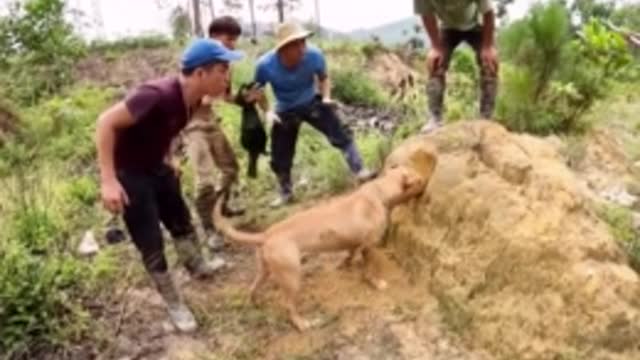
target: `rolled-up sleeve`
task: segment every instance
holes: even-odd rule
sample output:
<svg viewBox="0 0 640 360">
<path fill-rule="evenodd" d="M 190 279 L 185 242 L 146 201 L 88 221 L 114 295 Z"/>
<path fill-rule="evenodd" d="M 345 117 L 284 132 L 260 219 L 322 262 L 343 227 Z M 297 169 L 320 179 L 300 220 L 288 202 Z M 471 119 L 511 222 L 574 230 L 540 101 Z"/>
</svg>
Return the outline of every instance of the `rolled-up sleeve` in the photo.
<svg viewBox="0 0 640 360">
<path fill-rule="evenodd" d="M 127 108 L 136 122 L 143 120 L 151 113 L 160 101 L 160 93 L 156 88 L 142 84 L 128 95 L 125 100 L 125 104 Z"/>
<path fill-rule="evenodd" d="M 492 0 L 478 0 L 478 4 L 479 10 L 481 14 L 485 14 L 486 13 L 493 10 L 493 5 Z"/>
<path fill-rule="evenodd" d="M 414 13 L 420 15 L 429 14 L 433 14 L 434 10 L 430 0 L 414 0 Z"/>
</svg>

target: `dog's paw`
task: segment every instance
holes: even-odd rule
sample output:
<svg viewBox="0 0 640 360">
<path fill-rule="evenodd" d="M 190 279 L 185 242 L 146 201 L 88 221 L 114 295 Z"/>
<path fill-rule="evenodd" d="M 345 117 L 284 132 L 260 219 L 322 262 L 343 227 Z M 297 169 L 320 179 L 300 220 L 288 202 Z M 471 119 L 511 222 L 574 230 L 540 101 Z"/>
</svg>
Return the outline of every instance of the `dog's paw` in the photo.
<svg viewBox="0 0 640 360">
<path fill-rule="evenodd" d="M 294 323 L 294 325 L 298 331 L 303 332 L 311 328 L 312 327 L 312 323 L 308 320 L 304 319 L 298 319 L 293 321 Z"/>
<path fill-rule="evenodd" d="M 384 290 L 388 288 L 388 283 L 384 280 L 376 280 L 374 284 L 375 288 L 379 290 Z"/>
</svg>

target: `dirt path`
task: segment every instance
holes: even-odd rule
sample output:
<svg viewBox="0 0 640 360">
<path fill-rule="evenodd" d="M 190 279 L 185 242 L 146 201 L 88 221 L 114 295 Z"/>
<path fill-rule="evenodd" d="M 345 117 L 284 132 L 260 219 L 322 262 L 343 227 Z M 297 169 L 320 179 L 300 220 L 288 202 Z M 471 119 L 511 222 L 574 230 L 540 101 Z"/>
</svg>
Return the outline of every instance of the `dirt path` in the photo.
<svg viewBox="0 0 640 360">
<path fill-rule="evenodd" d="M 446 332 L 447 326 L 442 323 L 437 301 L 424 290 L 409 284 L 394 261 L 390 261 L 386 273 L 391 286 L 386 292 L 375 291 L 362 281 L 360 269 L 357 265 L 350 269 L 336 269 L 343 254 L 331 254 L 311 259 L 306 263 L 301 309 L 306 316 L 319 322 L 318 326 L 305 333 L 296 332 L 288 323 L 279 304 L 280 293 L 273 285 L 265 287 L 258 307 L 248 303 L 246 290 L 254 273 L 253 254 L 248 248 L 231 247 L 226 256 L 233 261 L 234 267 L 211 282 L 190 281 L 182 272 L 177 275 L 202 326 L 195 335 L 183 335 L 176 333 L 168 322 L 159 296 L 148 286 L 131 289 L 126 297 L 128 311 L 121 321 L 122 332 L 115 341 L 99 358 L 106 359 L 292 359 L 344 359 L 354 360 L 377 359 L 490 359 L 490 357 L 465 350 L 457 338 Z"/>
</svg>

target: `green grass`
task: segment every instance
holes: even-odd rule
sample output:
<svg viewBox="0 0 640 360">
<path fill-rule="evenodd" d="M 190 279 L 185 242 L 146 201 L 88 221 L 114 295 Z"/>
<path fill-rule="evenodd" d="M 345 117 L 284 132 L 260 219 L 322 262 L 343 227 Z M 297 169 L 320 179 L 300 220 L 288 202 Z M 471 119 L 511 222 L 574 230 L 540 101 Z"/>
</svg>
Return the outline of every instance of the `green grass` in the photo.
<svg viewBox="0 0 640 360">
<path fill-rule="evenodd" d="M 85 300 L 96 296 L 109 289 L 106 284 L 114 280 L 117 273 L 115 260 L 106 252 L 91 260 L 84 260 L 75 255 L 77 244 L 84 231 L 98 223 L 99 214 L 86 204 L 97 196 L 95 189 L 85 178 L 69 176 L 63 169 L 42 168 L 24 173 L 17 169 L 15 175 L 1 179 L 2 188 L 0 194 L 3 204 L 0 214 L 0 225 L 4 229 L 0 234 L 0 354 L 11 356 L 37 356 L 37 351 L 67 346 L 68 342 L 80 339 L 91 328 L 90 315 L 84 307 Z"/>
<path fill-rule="evenodd" d="M 633 223 L 632 210 L 623 207 L 612 205 L 603 205 L 598 209 L 598 213 L 601 219 L 606 222 L 609 226 L 610 231 L 615 240 L 621 245 L 629 257 L 630 264 L 636 271 L 640 272 L 640 237 L 634 228 Z"/>
</svg>

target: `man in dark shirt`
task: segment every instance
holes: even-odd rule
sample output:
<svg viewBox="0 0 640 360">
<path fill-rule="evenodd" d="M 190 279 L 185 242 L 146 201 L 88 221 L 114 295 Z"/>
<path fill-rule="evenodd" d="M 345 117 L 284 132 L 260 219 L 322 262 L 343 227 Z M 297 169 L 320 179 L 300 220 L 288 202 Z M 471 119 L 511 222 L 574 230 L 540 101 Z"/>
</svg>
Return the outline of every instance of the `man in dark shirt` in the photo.
<svg viewBox="0 0 640 360">
<path fill-rule="evenodd" d="M 222 127 L 222 119 L 212 105 L 213 99 L 204 98 L 200 106 L 193 111 L 192 118 L 184 131 L 184 140 L 186 152 L 193 169 L 195 184 L 195 207 L 207 239 L 206 244 L 214 251 L 221 251 L 224 244 L 222 237 L 214 227 L 211 216 L 216 199 L 221 196 L 223 200 L 223 214 L 227 216 L 240 215 L 243 211 L 238 209 L 232 210 L 228 205 L 232 186 L 237 182 L 238 174 L 238 164 L 236 156 L 229 140 Z M 235 50 L 237 40 L 242 32 L 240 24 L 233 18 L 228 15 L 213 19 L 209 27 L 209 37 L 218 40 L 229 49 Z M 263 94 L 258 90 L 250 90 L 243 97 L 248 102 L 253 102 Z M 231 86 L 229 86 L 222 99 L 230 103 L 235 103 L 235 99 L 231 94 Z"/>
<path fill-rule="evenodd" d="M 127 96 L 125 100 L 114 105 L 101 114 L 97 122 L 96 140 L 101 181 L 101 192 L 103 203 L 108 210 L 117 214 L 122 213 L 128 232 L 140 253 L 145 267 L 166 303 L 170 317 L 178 329 L 185 331 L 195 330 L 197 326 L 191 311 L 184 303 L 170 275 L 164 253 L 160 221 L 172 236 L 180 260 L 192 276 L 200 278 L 211 275 L 220 267 L 220 263 L 204 261 L 200 251 L 188 209 L 182 196 L 178 177 L 169 160 L 171 143 L 187 123 L 193 109 L 199 106 L 203 96 L 217 97 L 225 92 L 229 84 L 229 62 L 241 59 L 243 54 L 228 49 L 219 42 L 206 39 L 197 39 L 185 51 L 182 58 L 180 75 L 147 82 L 138 87 Z"/>
</svg>

